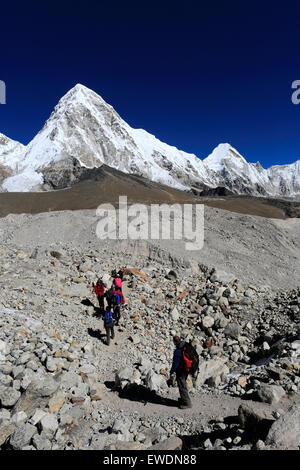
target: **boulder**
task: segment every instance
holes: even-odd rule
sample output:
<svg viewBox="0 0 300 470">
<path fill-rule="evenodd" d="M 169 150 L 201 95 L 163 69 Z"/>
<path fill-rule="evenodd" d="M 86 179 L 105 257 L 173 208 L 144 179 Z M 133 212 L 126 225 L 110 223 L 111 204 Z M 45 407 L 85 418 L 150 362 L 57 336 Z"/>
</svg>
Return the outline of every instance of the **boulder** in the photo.
<svg viewBox="0 0 300 470">
<path fill-rule="evenodd" d="M 299 450 L 300 442 L 300 405 L 292 405 L 287 412 L 279 417 L 272 425 L 270 429 L 266 438 L 265 443 L 277 449 L 286 450 Z"/>
<path fill-rule="evenodd" d="M 41 380 L 36 379 L 31 382 L 24 393 L 20 397 L 14 408 L 14 412 L 23 411 L 26 413 L 28 417 L 32 416 L 37 408 L 43 408 L 47 406 L 50 398 L 57 390 L 60 384 L 51 377 L 47 377 Z"/>
<path fill-rule="evenodd" d="M 281 386 L 266 384 L 261 384 L 259 389 L 258 392 L 258 398 L 263 402 L 271 404 L 276 403 L 285 395 L 285 391 Z"/>
<path fill-rule="evenodd" d="M 236 277 L 232 274 L 219 269 L 216 269 L 212 275 L 210 277 L 210 281 L 213 282 L 219 282 L 223 284 L 228 284 L 232 282 Z"/>
<path fill-rule="evenodd" d="M 158 391 L 166 382 L 162 375 L 160 375 L 156 374 L 153 370 L 150 370 L 147 375 L 145 381 L 147 387 L 152 391 Z"/>
<path fill-rule="evenodd" d="M 270 413 L 245 403 L 239 406 L 238 411 L 238 418 L 240 426 L 248 432 L 256 436 L 257 439 L 257 434 L 261 434 L 267 429 L 268 431 L 270 427 L 274 420 L 274 419 Z"/>
<path fill-rule="evenodd" d="M 224 330 L 224 335 L 231 338 L 238 340 L 239 336 L 240 338 L 241 329 L 240 325 L 238 323 L 234 322 L 229 322 L 231 323 L 228 323 Z"/>
<path fill-rule="evenodd" d="M 199 372 L 196 381 L 196 386 L 200 386 L 204 384 L 207 380 L 211 378 L 215 378 L 219 376 L 221 377 L 223 374 L 227 374 L 229 373 L 229 369 L 225 364 L 225 360 L 223 359 L 213 359 L 206 361 L 202 362 L 199 366 Z"/>
<path fill-rule="evenodd" d="M 21 395 L 21 393 L 17 390 L 11 387 L 0 387 L 0 403 L 1 407 L 10 408 L 14 406 L 17 402 Z"/>
<path fill-rule="evenodd" d="M 14 450 L 20 450 L 27 445 L 31 443 L 32 438 L 37 432 L 37 428 L 31 424 L 27 423 L 23 423 L 16 427 L 16 428 L 13 434 L 10 438 L 10 444 Z"/>
</svg>

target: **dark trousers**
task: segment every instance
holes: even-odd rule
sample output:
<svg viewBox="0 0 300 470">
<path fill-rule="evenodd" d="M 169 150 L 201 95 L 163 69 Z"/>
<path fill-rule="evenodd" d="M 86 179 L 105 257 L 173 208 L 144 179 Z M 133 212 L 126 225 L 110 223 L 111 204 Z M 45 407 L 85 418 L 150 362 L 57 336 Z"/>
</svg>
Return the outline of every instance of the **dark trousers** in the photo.
<svg viewBox="0 0 300 470">
<path fill-rule="evenodd" d="M 108 323 L 104 325 L 105 327 L 107 339 L 107 345 L 111 344 L 110 343 L 110 338 L 113 339 L 114 337 L 114 324 L 112 323 Z"/>
<path fill-rule="evenodd" d="M 99 295 L 97 296 L 98 300 L 99 306 L 102 311 L 104 310 L 104 297 L 103 295 Z"/>
<path fill-rule="evenodd" d="M 188 393 L 187 382 L 188 373 L 184 372 L 185 371 L 181 371 L 176 374 L 176 378 L 180 396 L 179 401 L 181 405 L 191 405 L 191 401 Z"/>
</svg>

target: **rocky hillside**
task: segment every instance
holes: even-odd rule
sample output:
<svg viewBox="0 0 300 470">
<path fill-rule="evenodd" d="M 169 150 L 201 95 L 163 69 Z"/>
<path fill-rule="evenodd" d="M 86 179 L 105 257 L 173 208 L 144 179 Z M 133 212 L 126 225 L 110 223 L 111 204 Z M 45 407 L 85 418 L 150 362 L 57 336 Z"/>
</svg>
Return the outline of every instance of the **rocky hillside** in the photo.
<svg viewBox="0 0 300 470">
<path fill-rule="evenodd" d="M 300 421 L 299 377 L 300 339 L 299 333 L 300 311 L 300 287 L 286 290 L 244 282 L 215 265 L 208 266 L 175 257 L 165 250 L 156 248 L 146 256 L 131 249 L 117 251 L 114 242 L 93 243 L 87 240 L 82 244 L 61 238 L 61 242 L 55 241 L 51 233 L 51 221 L 57 215 L 48 214 L 50 241 L 45 245 L 35 241 L 35 248 L 27 243 L 23 216 L 13 216 L 23 227 L 23 243 L 17 243 L 17 238 L 8 238 L 1 248 L 0 354 L 0 449 L 98 449 L 299 449 Z M 172 337 L 175 333 L 192 341 L 201 357 L 198 378 L 187 381 L 194 408 L 180 411 L 177 406 L 178 390 L 166 385 L 173 352 Z M 126 303 L 122 310 L 121 323 L 109 348 L 105 343 L 104 330 L 91 284 L 99 275 L 110 286 L 112 268 L 124 268 L 124 291 Z"/>
</svg>

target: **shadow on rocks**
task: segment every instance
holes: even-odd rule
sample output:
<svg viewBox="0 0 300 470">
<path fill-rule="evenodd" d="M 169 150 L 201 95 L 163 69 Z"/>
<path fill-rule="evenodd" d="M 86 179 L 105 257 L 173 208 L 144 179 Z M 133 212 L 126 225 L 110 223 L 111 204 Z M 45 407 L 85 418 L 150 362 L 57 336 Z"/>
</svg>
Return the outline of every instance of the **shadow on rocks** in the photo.
<svg viewBox="0 0 300 470">
<path fill-rule="evenodd" d="M 93 307 L 94 309 L 94 311 L 93 316 L 98 318 L 102 318 L 104 314 L 104 310 L 99 307 L 95 306 L 88 298 L 81 300 L 81 304 L 88 307 Z"/>
<path fill-rule="evenodd" d="M 117 389 L 115 386 L 115 382 L 105 382 L 106 387 L 111 389 L 113 391 L 119 391 L 119 397 L 125 399 L 132 401 L 140 402 L 145 405 L 149 403 L 167 406 L 174 407 L 178 407 L 178 401 L 176 400 L 161 397 L 154 391 L 152 391 L 148 388 L 142 385 L 134 384 L 130 384 L 126 385 L 123 389 Z"/>
<path fill-rule="evenodd" d="M 106 344 L 106 333 L 102 334 L 101 333 L 99 329 L 95 330 L 91 328 L 88 328 L 88 334 L 92 337 L 98 339 L 104 343 L 102 344 Z"/>
</svg>

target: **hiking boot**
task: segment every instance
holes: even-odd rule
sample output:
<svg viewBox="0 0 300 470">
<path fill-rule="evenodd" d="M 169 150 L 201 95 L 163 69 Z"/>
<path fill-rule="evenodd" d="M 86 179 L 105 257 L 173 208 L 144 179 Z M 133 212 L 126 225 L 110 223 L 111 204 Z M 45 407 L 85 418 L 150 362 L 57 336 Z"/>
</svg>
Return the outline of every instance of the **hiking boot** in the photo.
<svg viewBox="0 0 300 470">
<path fill-rule="evenodd" d="M 192 408 L 192 405 L 190 404 L 180 404 L 179 407 L 181 409 L 187 409 Z"/>
</svg>

